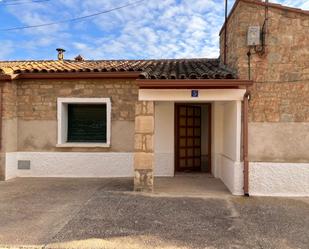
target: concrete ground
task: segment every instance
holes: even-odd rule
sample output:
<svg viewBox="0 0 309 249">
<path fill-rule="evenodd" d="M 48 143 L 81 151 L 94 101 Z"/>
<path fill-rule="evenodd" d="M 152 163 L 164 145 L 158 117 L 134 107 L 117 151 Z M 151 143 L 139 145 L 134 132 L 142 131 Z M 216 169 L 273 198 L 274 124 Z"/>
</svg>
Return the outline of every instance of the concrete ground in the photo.
<svg viewBox="0 0 309 249">
<path fill-rule="evenodd" d="M 211 174 L 201 173 L 179 173 L 174 177 L 160 177 L 155 179 L 154 184 L 154 193 L 163 196 L 171 196 L 169 195 L 188 197 L 186 196 L 197 197 L 227 197 L 231 196 L 229 191 L 220 179 L 214 178 Z"/>
<path fill-rule="evenodd" d="M 174 190 L 164 196 L 159 193 L 149 195 L 132 193 L 132 179 L 45 179 L 21 178 L 5 182 L 0 182 L 0 244 L 0 248 L 105 248 L 135 249 L 152 248 L 168 249 L 185 248 L 236 248 L 294 248 L 308 248 L 309 242 L 309 199 L 303 198 L 280 198 L 234 197 L 223 192 L 202 197 L 195 196 L 191 197 L 181 196 Z M 185 179 L 179 179 L 181 183 Z"/>
</svg>

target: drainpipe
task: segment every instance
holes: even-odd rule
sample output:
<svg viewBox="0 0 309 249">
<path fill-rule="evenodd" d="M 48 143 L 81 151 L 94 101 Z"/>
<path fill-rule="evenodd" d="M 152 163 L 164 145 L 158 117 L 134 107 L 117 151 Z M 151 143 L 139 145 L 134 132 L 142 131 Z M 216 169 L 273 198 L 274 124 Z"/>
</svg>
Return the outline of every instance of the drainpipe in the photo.
<svg viewBox="0 0 309 249">
<path fill-rule="evenodd" d="M 268 2 L 270 1 L 266 0 L 265 1 L 265 14 L 263 26 L 262 31 L 262 50 L 261 54 L 264 54 L 266 51 L 266 35 L 268 35 L 268 21 L 269 17 L 268 12 Z"/>
<path fill-rule="evenodd" d="M 244 172 L 243 170 L 244 176 L 244 185 L 243 190 L 244 188 L 244 196 L 249 196 L 249 171 L 248 152 L 248 107 L 250 96 L 249 91 L 247 90 L 244 96 L 243 105 L 243 154 Z"/>
<path fill-rule="evenodd" d="M 264 38 L 268 31 L 268 18 L 269 20 L 268 15 L 268 9 L 269 11 L 268 2 L 270 1 L 266 0 L 265 1 L 265 10 L 264 25 L 265 25 L 264 28 L 265 28 L 264 31 Z M 265 39 L 264 41 L 264 46 L 265 44 Z"/>
</svg>

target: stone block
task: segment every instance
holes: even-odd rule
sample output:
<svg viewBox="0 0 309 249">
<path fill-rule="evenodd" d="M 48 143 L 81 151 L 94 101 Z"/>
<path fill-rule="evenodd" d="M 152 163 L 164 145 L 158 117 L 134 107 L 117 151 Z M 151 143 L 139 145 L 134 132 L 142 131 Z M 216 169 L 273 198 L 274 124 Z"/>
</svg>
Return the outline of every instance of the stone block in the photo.
<svg viewBox="0 0 309 249">
<path fill-rule="evenodd" d="M 142 102 L 138 101 L 135 105 L 135 115 L 141 115 L 142 114 L 143 104 Z"/>
<path fill-rule="evenodd" d="M 294 120 L 294 115 L 290 114 L 282 114 L 280 118 L 280 121 L 283 122 L 293 122 Z"/>
<path fill-rule="evenodd" d="M 138 133 L 153 133 L 154 131 L 154 117 L 152 116 L 137 116 L 135 119 L 135 132 Z"/>
<path fill-rule="evenodd" d="M 135 191 L 144 192 L 152 192 L 153 190 L 153 171 L 151 170 L 135 170 L 134 179 L 134 189 Z"/>
<path fill-rule="evenodd" d="M 149 152 L 153 152 L 153 146 L 154 148 L 153 139 L 153 135 L 147 135 L 136 133 L 134 139 L 135 137 L 135 147 L 134 145 L 135 151 Z"/>
<path fill-rule="evenodd" d="M 81 84 L 76 84 L 74 88 L 74 89 L 78 90 L 76 89 L 84 89 L 85 87 L 85 85 Z"/>
<path fill-rule="evenodd" d="M 305 27 L 309 27 L 309 19 L 305 19 L 301 21 L 301 25 Z"/>
<path fill-rule="evenodd" d="M 268 54 L 268 57 L 269 63 L 279 63 L 281 60 L 281 55 L 279 53 L 271 52 Z"/>
<path fill-rule="evenodd" d="M 66 96 L 67 95 L 71 95 L 72 93 L 72 89 L 68 89 L 64 88 L 63 89 L 59 89 L 59 94 L 62 95 Z"/>
<path fill-rule="evenodd" d="M 129 112 L 127 111 L 120 111 L 120 117 L 125 119 L 129 116 Z"/>
<path fill-rule="evenodd" d="M 135 151 L 142 151 L 143 149 L 143 135 L 141 134 L 135 134 L 134 139 L 134 147 Z"/>
<path fill-rule="evenodd" d="M 143 151 L 148 152 L 153 152 L 154 150 L 154 142 L 153 144 L 154 140 L 153 142 L 154 138 L 153 140 L 154 136 L 152 135 L 144 135 L 143 138 Z"/>
<path fill-rule="evenodd" d="M 146 113 L 150 115 L 150 114 L 154 114 L 154 102 L 152 101 L 148 101 L 146 104 L 146 110 L 147 108 Z"/>
<path fill-rule="evenodd" d="M 47 84 L 49 85 L 40 85 L 40 88 L 45 89 L 51 89 L 54 87 L 50 84 L 51 85 Z"/>
<path fill-rule="evenodd" d="M 154 102 L 152 101 L 138 101 L 136 104 L 136 115 L 153 115 L 154 113 Z"/>
<path fill-rule="evenodd" d="M 146 169 L 153 170 L 154 158 L 154 157 L 153 153 L 139 152 L 135 152 L 134 155 L 134 169 L 137 170 L 142 169 Z"/>
</svg>

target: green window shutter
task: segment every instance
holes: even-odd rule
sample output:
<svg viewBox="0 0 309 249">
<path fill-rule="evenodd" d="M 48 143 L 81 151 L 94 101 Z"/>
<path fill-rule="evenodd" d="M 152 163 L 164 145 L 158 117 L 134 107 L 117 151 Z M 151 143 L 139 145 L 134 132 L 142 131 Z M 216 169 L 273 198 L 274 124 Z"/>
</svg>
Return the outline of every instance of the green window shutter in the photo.
<svg viewBox="0 0 309 249">
<path fill-rule="evenodd" d="M 107 140 L 107 121 L 106 104 L 68 104 L 68 142 L 98 142 L 105 143 Z"/>
</svg>

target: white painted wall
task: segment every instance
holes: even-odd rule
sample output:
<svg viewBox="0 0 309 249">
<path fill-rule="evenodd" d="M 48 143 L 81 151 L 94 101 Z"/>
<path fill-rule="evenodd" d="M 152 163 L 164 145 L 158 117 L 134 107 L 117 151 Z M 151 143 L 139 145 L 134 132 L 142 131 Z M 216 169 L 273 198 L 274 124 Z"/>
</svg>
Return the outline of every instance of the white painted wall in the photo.
<svg viewBox="0 0 309 249">
<path fill-rule="evenodd" d="M 99 153 L 63 152 L 13 152 L 6 154 L 6 179 L 10 179 L 16 177 L 133 177 L 133 153 L 113 153 L 115 152 Z M 17 169 L 17 160 L 30 160 L 31 164 L 31 170 L 21 170 Z"/>
<path fill-rule="evenodd" d="M 229 102 L 225 102 L 224 104 L 223 127 L 223 149 L 222 154 L 227 157 L 228 157 L 234 161 L 239 162 L 240 160 L 240 152 L 241 124 L 241 105 L 240 101 L 231 101 Z"/>
<path fill-rule="evenodd" d="M 211 137 L 212 143 L 212 173 L 216 178 L 220 178 L 221 176 L 221 158 L 223 143 L 223 121 L 224 107 L 222 102 L 213 102 L 212 105 L 212 135 L 211 133 L 212 139 Z"/>
<path fill-rule="evenodd" d="M 309 196 L 309 163 L 284 163 L 262 162 L 250 162 L 249 167 L 249 191 L 250 195 L 255 196 Z"/>
<path fill-rule="evenodd" d="M 243 163 L 234 161 L 222 154 L 221 157 L 221 174 L 220 178 L 230 191 L 233 195 L 243 195 Z"/>
<path fill-rule="evenodd" d="M 133 177 L 133 153 L 91 153 L 69 152 L 11 152 L 6 154 L 6 180 L 18 177 Z M 283 163 L 261 162 L 249 162 L 249 192 L 251 196 L 309 196 L 309 163 Z M 223 168 L 220 177 L 233 195 L 242 195 L 243 179 L 243 164 L 235 162 L 229 158 L 221 155 L 220 160 Z M 31 160 L 31 170 L 17 170 L 17 160 Z M 161 162 L 164 165 L 173 166 L 173 162 L 168 161 L 174 158 L 168 157 L 159 157 L 157 164 Z M 174 167 L 163 167 L 164 171 L 159 171 L 155 174 L 163 174 Z"/>
<path fill-rule="evenodd" d="M 249 192 L 250 196 L 280 196 L 309 197 L 309 163 L 284 163 L 262 162 L 249 162 Z M 243 195 L 243 163 L 236 163 L 227 158 L 222 160 L 222 164 L 225 169 L 221 177 L 225 179 L 225 183 L 234 195 Z"/>
<path fill-rule="evenodd" d="M 242 100 L 244 95 L 246 91 L 245 89 L 198 89 L 199 93 L 198 97 L 191 97 L 191 89 L 139 89 L 139 95 L 138 97 L 140 101 L 173 101 L 188 102 L 223 101 L 227 101 Z"/>
<path fill-rule="evenodd" d="M 242 163 L 240 162 L 241 130 L 241 101 L 228 101 L 226 102 L 217 102 L 213 103 L 212 116 L 212 150 L 212 172 L 215 177 L 220 178 L 227 187 L 233 194 L 238 195 L 243 194 L 243 180 Z"/>
<path fill-rule="evenodd" d="M 243 163 L 240 157 L 241 139 L 241 105 L 240 101 L 234 101 L 232 102 L 217 102 L 213 103 L 212 114 L 212 158 L 213 174 L 215 177 L 220 178 L 233 195 L 243 195 Z M 252 196 L 309 196 L 309 163 L 284 163 L 262 162 L 249 162 L 249 194 Z"/>
<path fill-rule="evenodd" d="M 11 179 L 16 178 L 18 173 L 17 170 L 17 153 L 15 152 L 9 152 L 11 153 L 6 153 L 5 162 L 5 180 L 7 180 Z"/>
<path fill-rule="evenodd" d="M 155 150 L 154 176 L 174 176 L 174 102 L 155 102 Z"/>
</svg>

